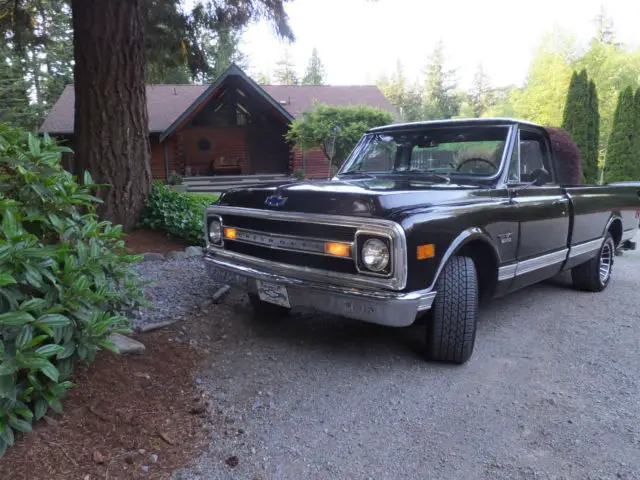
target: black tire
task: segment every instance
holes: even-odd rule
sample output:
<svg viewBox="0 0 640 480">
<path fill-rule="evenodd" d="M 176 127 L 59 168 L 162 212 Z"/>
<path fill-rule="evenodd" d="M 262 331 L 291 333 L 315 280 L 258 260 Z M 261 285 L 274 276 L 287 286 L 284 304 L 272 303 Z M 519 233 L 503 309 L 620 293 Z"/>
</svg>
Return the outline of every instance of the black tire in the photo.
<svg viewBox="0 0 640 480">
<path fill-rule="evenodd" d="M 615 243 L 611 234 L 607 233 L 604 241 L 596 256 L 590 260 L 571 269 L 572 282 L 575 287 L 584 291 L 597 292 L 603 291 L 609 284 L 613 267 L 615 255 Z M 601 274 L 601 266 L 603 270 L 603 276 Z M 604 274 L 604 269 L 606 269 L 606 274 Z"/>
<path fill-rule="evenodd" d="M 435 284 L 437 294 L 431 309 L 430 320 L 427 325 L 425 352 L 429 359 L 444 362 L 463 364 L 471 357 L 474 347 L 476 334 L 478 303 L 478 280 L 474 263 L 471 258 L 454 256 L 447 262 Z"/>
<path fill-rule="evenodd" d="M 256 294 L 249 293 L 248 295 L 249 301 L 253 311 L 253 315 L 254 319 L 277 320 L 275 319 L 287 317 L 290 313 L 290 309 L 282 306 L 262 301 Z"/>
</svg>

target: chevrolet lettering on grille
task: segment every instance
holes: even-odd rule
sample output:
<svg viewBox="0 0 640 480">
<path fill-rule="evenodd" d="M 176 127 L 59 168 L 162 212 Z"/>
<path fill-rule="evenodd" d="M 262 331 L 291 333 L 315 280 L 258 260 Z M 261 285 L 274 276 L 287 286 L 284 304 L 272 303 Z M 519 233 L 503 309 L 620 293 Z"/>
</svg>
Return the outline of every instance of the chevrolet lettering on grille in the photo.
<svg viewBox="0 0 640 480">
<path fill-rule="evenodd" d="M 284 236 L 264 234 L 256 232 L 238 229 L 236 235 L 236 241 L 244 242 L 274 248 L 321 253 L 324 253 L 324 242 L 305 239 L 300 239 Z"/>
</svg>

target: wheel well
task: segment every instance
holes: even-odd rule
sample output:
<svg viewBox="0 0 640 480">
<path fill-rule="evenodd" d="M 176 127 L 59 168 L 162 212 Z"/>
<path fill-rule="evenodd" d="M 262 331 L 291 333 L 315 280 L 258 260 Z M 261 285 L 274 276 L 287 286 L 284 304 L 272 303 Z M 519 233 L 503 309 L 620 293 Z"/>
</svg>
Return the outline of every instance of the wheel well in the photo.
<svg viewBox="0 0 640 480">
<path fill-rule="evenodd" d="M 608 232 L 610 232 L 613 237 L 616 247 L 618 247 L 622 239 L 623 228 L 620 219 L 615 219 L 609 227 Z"/>
<path fill-rule="evenodd" d="M 456 255 L 470 257 L 473 261 L 477 271 L 479 292 L 481 299 L 489 298 L 493 293 L 496 287 L 497 282 L 498 264 L 495 252 L 491 245 L 484 241 L 480 240 L 473 240 L 461 247 L 456 253 Z"/>
</svg>

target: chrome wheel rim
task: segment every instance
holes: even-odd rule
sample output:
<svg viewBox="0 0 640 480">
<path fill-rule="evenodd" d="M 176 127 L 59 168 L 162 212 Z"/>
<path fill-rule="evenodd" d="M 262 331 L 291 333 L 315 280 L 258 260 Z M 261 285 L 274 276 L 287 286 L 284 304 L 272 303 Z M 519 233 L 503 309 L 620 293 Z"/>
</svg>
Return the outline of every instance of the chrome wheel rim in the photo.
<svg viewBox="0 0 640 480">
<path fill-rule="evenodd" d="M 603 246 L 600 256 L 599 276 L 602 284 L 606 283 L 610 275 L 612 266 L 613 258 L 613 254 L 610 242 L 606 242 Z"/>
</svg>

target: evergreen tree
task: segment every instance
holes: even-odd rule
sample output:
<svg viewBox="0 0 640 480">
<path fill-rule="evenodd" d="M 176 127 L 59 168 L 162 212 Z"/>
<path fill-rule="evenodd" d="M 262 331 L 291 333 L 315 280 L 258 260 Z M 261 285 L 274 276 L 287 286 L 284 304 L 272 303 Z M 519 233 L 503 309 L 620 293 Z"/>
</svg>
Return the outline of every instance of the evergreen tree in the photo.
<svg viewBox="0 0 640 480">
<path fill-rule="evenodd" d="M 440 40 L 436 45 L 432 53 L 429 58 L 425 72 L 425 83 L 423 97 L 424 114 L 427 119 L 448 119 L 458 114 L 460 105 L 459 100 L 454 94 L 457 84 L 454 70 L 447 70 L 445 66 L 445 61 L 444 44 Z"/>
<path fill-rule="evenodd" d="M 562 128 L 568 132 L 578 147 L 582 161 L 582 171 L 586 181 L 589 176 L 588 182 L 595 181 L 594 172 L 587 173 L 588 168 L 587 165 L 591 157 L 592 140 L 591 142 L 589 127 L 591 126 L 591 104 L 589 96 L 590 90 L 586 69 L 579 72 L 574 71 L 571 77 L 563 114 Z"/>
<path fill-rule="evenodd" d="M 43 69 L 36 66 L 34 59 L 40 59 L 40 52 L 48 49 L 38 17 L 41 6 L 71 12 L 75 101 L 74 120 L 74 171 L 81 179 L 84 171 L 89 171 L 97 183 L 110 185 L 99 192 L 104 201 L 100 208 L 101 217 L 123 225 L 125 232 L 134 228 L 144 208 L 151 183 L 151 162 L 145 82 L 147 64 L 186 66 L 191 77 L 208 69 L 207 57 L 198 41 L 198 32 L 204 28 L 216 31 L 227 28 L 239 30 L 256 20 L 265 19 L 273 26 L 280 37 L 295 40 L 284 7 L 287 0 L 221 0 L 198 2 L 188 11 L 180 0 L 21 0 L 12 1 L 0 0 L 0 43 L 11 39 L 13 54 L 21 61 L 15 66 L 24 68 L 19 78 L 26 78 L 33 84 L 28 97 L 43 98 L 39 73 Z"/>
<path fill-rule="evenodd" d="M 277 66 L 274 72 L 274 77 L 277 83 L 283 85 L 295 85 L 299 83 L 295 68 L 295 64 L 289 49 L 288 48 L 284 50 L 283 55 L 276 64 Z"/>
<path fill-rule="evenodd" d="M 619 46 L 615 41 L 615 33 L 613 20 L 607 15 L 603 5 L 593 22 L 596 24 L 596 34 L 594 40 L 601 44 Z"/>
<path fill-rule="evenodd" d="M 475 72 L 469 94 L 469 101 L 474 117 L 479 118 L 486 112 L 491 105 L 491 95 L 492 91 L 489 78 L 485 73 L 482 64 L 479 63 Z"/>
<path fill-rule="evenodd" d="M 326 82 L 326 74 L 324 66 L 320 58 L 319 57 L 317 49 L 313 47 L 312 55 L 308 63 L 307 69 L 303 78 L 302 83 L 309 85 L 324 85 Z"/>
<path fill-rule="evenodd" d="M 29 101 L 28 94 L 29 85 L 26 79 L 20 60 L 14 53 L 8 43 L 0 44 L 0 123 L 7 123 L 29 128 L 33 128 L 37 126 L 38 116 Z"/>
<path fill-rule="evenodd" d="M 587 138 L 589 147 L 586 158 L 583 161 L 582 169 L 584 178 L 586 183 L 599 183 L 600 137 L 600 124 L 599 101 L 596 86 L 594 81 L 590 80 L 588 93 L 589 95 L 589 113 L 587 127 Z"/>
<path fill-rule="evenodd" d="M 272 82 L 270 73 L 267 71 L 261 71 L 255 76 L 254 80 L 260 85 L 270 85 Z"/>
<path fill-rule="evenodd" d="M 633 151 L 633 143 L 636 124 L 636 104 L 632 87 L 626 87 L 620 95 L 614 116 L 612 132 L 609 140 L 604 173 L 605 182 L 610 182 L 640 179 L 640 163 L 636 158 L 636 152 Z"/>
<path fill-rule="evenodd" d="M 640 88 L 638 88 L 635 93 L 634 102 L 634 127 L 632 141 L 632 151 L 634 158 L 635 169 L 640 168 Z M 640 177 L 638 177 L 633 180 L 640 180 Z"/>
<path fill-rule="evenodd" d="M 396 69 L 390 78 L 384 76 L 378 79 L 376 83 L 378 87 L 397 111 L 399 116 L 403 121 L 410 122 L 419 120 L 423 118 L 422 96 L 418 82 L 414 84 L 409 84 L 404 73 L 404 68 L 401 61 L 397 60 L 396 65 Z"/>
</svg>

